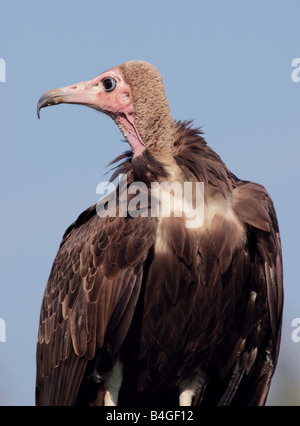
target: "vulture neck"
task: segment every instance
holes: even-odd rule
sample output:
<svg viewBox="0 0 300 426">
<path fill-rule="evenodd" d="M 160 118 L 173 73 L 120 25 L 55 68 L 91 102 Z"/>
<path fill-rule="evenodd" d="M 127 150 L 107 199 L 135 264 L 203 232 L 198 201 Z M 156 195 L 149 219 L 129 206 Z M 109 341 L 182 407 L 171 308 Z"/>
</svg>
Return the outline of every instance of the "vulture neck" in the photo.
<svg viewBox="0 0 300 426">
<path fill-rule="evenodd" d="M 175 124 L 171 116 L 163 82 L 161 76 L 155 67 L 142 61 L 130 61 L 119 66 L 124 78 L 130 88 L 132 96 L 132 117 L 127 116 L 127 120 L 130 119 L 133 123 L 131 128 L 135 127 L 138 134 L 142 142 L 152 155 L 156 158 L 164 159 L 167 158 L 172 159 L 172 148 L 174 145 L 174 134 Z M 139 155 L 142 150 L 134 151 L 135 146 L 132 146 L 132 141 L 125 135 L 135 154 Z"/>
<path fill-rule="evenodd" d="M 175 138 L 175 124 L 167 107 L 158 111 L 153 111 L 151 115 L 151 120 L 144 120 L 144 117 L 136 116 L 137 127 L 141 129 L 140 132 L 142 139 L 146 147 L 156 159 L 169 162 L 172 161 L 173 155 L 173 150 Z"/>
<path fill-rule="evenodd" d="M 143 116 L 141 117 L 135 114 L 131 115 L 125 114 L 121 114 L 115 118 L 116 123 L 129 144 L 135 156 L 140 154 L 146 147 L 155 158 L 169 162 L 172 160 L 172 151 L 174 144 L 175 133 L 174 133 L 176 125 L 168 111 L 162 111 L 161 116 L 157 115 L 151 115 L 151 118 L 156 118 L 148 122 Z"/>
</svg>

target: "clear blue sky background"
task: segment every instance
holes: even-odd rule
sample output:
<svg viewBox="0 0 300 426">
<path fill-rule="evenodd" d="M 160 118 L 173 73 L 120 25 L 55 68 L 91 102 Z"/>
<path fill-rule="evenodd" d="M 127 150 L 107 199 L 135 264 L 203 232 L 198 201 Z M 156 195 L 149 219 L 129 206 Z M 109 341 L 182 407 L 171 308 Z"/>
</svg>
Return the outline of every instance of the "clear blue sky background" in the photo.
<svg viewBox="0 0 300 426">
<path fill-rule="evenodd" d="M 285 307 L 281 355 L 269 398 L 268 404 L 300 405 L 300 344 L 291 340 L 291 320 L 300 316 L 299 257 L 299 225 L 300 83 L 294 83 L 291 78 L 293 58 L 300 57 L 300 2 L 296 0 L 209 1 L 193 0 L 60 1 L 43 2 L 35 0 L 5 2 L 0 0 L 0 57 L 6 60 L 6 83 L 0 83 L 1 198 L 0 225 L 1 238 L 0 315 L 6 322 L 6 342 L 0 343 L 0 405 L 34 405 L 35 369 L 35 349 L 41 301 L 52 263 L 64 231 L 80 212 L 97 201 L 96 185 L 104 179 L 107 164 L 126 148 L 115 124 L 107 117 L 87 108 L 70 105 L 64 105 L 42 110 L 40 122 L 36 116 L 36 105 L 40 95 L 49 89 L 67 85 L 94 77 L 103 71 L 127 60 L 144 59 L 156 65 L 162 73 L 172 113 L 175 119 L 194 119 L 195 126 L 203 126 L 207 142 L 221 156 L 233 173 L 244 179 L 260 182 L 268 189 L 276 205 L 282 238 L 285 273 Z"/>
</svg>

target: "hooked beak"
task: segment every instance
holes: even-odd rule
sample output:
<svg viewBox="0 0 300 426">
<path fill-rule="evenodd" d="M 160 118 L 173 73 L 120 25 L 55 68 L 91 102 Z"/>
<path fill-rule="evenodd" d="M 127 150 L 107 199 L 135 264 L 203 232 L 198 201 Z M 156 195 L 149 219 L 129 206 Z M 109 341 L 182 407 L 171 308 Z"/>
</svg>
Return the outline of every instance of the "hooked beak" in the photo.
<svg viewBox="0 0 300 426">
<path fill-rule="evenodd" d="M 102 111 L 99 105 L 99 78 L 97 77 L 94 79 L 89 81 L 85 81 L 72 85 L 56 89 L 50 90 L 44 93 L 40 98 L 38 102 L 37 109 L 37 113 L 39 119 L 40 117 L 40 109 L 48 106 L 55 105 L 62 103 L 77 104 L 85 105 L 91 107 L 100 111 Z"/>
</svg>

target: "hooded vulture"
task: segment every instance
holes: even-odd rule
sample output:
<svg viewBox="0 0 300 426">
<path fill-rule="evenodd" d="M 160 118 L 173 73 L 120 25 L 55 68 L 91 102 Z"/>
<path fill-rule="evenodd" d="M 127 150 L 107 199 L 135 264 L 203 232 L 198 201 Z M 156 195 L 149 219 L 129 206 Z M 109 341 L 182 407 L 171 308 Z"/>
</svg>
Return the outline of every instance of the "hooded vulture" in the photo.
<svg viewBox="0 0 300 426">
<path fill-rule="evenodd" d="M 277 361 L 280 343 L 283 297 L 283 283 L 281 245 L 277 219 L 272 200 L 262 185 L 238 179 L 204 140 L 201 130 L 193 128 L 190 122 L 174 121 L 171 116 L 161 75 L 153 65 L 143 61 L 129 61 L 107 71 L 92 80 L 45 92 L 38 102 L 38 117 L 41 108 L 62 103 L 83 104 L 111 116 L 132 148 L 116 159 L 113 179 L 119 175 L 126 176 L 126 184 L 115 188 L 116 214 L 98 215 L 97 204 L 84 211 L 65 232 L 51 270 L 41 307 L 37 352 L 36 405 L 198 406 L 235 405 L 264 405 Z M 135 214 L 121 213 L 118 201 L 125 191 L 126 208 L 133 201 L 132 183 L 142 183 L 143 200 L 152 200 L 153 183 L 166 183 L 171 185 L 175 182 L 183 185 L 187 182 L 203 184 L 203 220 L 194 226 L 187 226 L 188 212 L 182 209 L 182 215 L 177 214 L 173 203 L 169 215 L 151 214 L 151 203 L 136 203 Z"/>
</svg>

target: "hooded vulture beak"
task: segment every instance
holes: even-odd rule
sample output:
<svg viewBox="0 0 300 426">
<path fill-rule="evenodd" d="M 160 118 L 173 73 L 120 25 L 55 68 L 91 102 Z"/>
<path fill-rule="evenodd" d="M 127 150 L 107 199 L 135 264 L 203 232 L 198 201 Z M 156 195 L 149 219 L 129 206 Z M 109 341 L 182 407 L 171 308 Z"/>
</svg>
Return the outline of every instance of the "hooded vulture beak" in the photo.
<svg viewBox="0 0 300 426">
<path fill-rule="evenodd" d="M 79 83 L 72 85 L 56 89 L 53 89 L 46 92 L 41 96 L 38 102 L 37 109 L 37 113 L 39 119 L 40 117 L 40 109 L 49 106 L 64 103 L 85 105 L 96 109 L 102 111 L 99 100 L 100 98 L 101 91 L 99 91 L 99 83 L 100 85 L 99 77 L 95 77 L 97 78 L 87 81 L 79 82 Z"/>
</svg>

